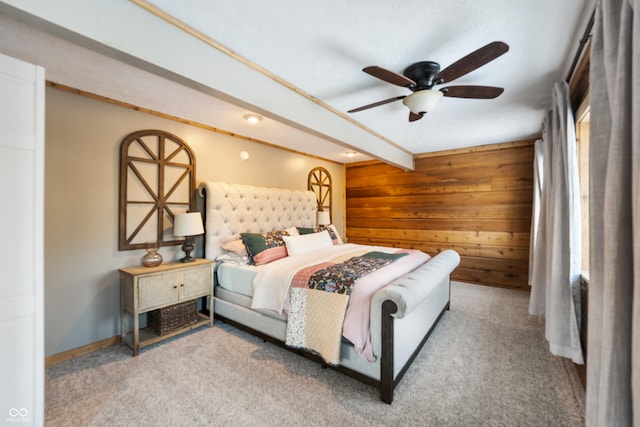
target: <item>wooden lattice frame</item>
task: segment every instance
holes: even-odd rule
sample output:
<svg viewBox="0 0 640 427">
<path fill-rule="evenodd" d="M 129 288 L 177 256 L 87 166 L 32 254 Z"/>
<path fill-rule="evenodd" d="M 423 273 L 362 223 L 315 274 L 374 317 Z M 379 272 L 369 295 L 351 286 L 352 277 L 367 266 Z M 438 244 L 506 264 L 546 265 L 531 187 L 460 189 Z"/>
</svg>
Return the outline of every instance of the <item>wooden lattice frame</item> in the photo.
<svg viewBox="0 0 640 427">
<path fill-rule="evenodd" d="M 184 239 L 175 238 L 171 232 L 175 211 L 185 212 L 195 210 L 195 170 L 196 166 L 195 155 L 186 142 L 176 136 L 162 130 L 142 130 L 127 135 L 121 143 L 120 160 L 119 231 L 119 250 L 128 250 L 145 248 L 150 241 L 158 246 L 182 245 Z M 144 212 L 140 219 L 136 219 L 134 212 Z M 181 162 L 176 159 L 181 158 L 186 161 Z"/>
<path fill-rule="evenodd" d="M 316 196 L 318 211 L 328 211 L 332 222 L 332 183 L 330 174 L 327 169 L 320 167 L 316 167 L 309 172 L 308 179 L 308 190 L 313 191 Z"/>
</svg>

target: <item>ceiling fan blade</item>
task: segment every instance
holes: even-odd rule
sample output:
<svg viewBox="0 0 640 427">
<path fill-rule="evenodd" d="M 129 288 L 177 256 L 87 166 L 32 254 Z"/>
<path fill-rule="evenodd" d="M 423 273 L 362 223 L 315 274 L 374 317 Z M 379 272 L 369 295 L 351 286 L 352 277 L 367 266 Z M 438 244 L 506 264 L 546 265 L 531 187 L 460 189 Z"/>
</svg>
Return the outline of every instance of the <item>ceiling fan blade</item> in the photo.
<svg viewBox="0 0 640 427">
<path fill-rule="evenodd" d="M 435 79 L 439 84 L 452 81 L 482 66 L 504 54 L 509 50 L 509 46 L 503 42 L 495 41 L 484 46 L 460 59 L 439 72 Z"/>
<path fill-rule="evenodd" d="M 363 68 L 364 72 L 384 81 L 392 84 L 404 87 L 408 87 L 417 86 L 416 82 L 405 76 L 385 69 L 377 66 L 370 66 Z"/>
<path fill-rule="evenodd" d="M 406 97 L 406 95 L 402 95 L 373 103 L 349 110 L 348 113 L 352 113 L 357 112 L 371 108 L 379 106 L 399 100 L 400 100 Z"/>
<path fill-rule="evenodd" d="M 412 112 L 410 112 L 409 117 L 409 122 L 413 122 L 418 120 L 422 118 L 426 113 L 422 112 L 418 114 L 416 114 Z"/>
<path fill-rule="evenodd" d="M 445 94 L 443 95 L 449 97 L 483 99 L 493 99 L 503 93 L 504 89 L 499 87 L 483 86 L 464 86 L 450 86 L 439 89 Z"/>
</svg>

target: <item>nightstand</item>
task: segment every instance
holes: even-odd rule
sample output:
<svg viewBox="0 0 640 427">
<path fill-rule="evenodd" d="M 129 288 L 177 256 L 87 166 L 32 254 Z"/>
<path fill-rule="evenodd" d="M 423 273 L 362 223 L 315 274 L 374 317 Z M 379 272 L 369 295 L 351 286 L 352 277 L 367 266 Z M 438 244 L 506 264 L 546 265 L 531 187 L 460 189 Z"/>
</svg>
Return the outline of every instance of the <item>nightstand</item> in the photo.
<svg viewBox="0 0 640 427">
<path fill-rule="evenodd" d="M 162 264 L 156 267 L 134 267 L 120 269 L 121 305 L 120 313 L 121 319 L 121 342 L 125 343 L 133 349 L 133 355 L 137 356 L 141 348 L 199 327 L 205 325 L 213 326 L 213 310 L 206 314 L 206 300 L 213 309 L 213 270 L 214 260 L 198 259 L 194 262 L 184 263 L 177 262 Z M 140 314 L 199 299 L 204 297 L 202 311 L 197 313 L 196 322 L 166 334 L 160 335 L 150 327 L 140 330 L 139 319 Z M 128 331 L 127 324 L 128 312 L 133 319 L 133 331 Z"/>
</svg>

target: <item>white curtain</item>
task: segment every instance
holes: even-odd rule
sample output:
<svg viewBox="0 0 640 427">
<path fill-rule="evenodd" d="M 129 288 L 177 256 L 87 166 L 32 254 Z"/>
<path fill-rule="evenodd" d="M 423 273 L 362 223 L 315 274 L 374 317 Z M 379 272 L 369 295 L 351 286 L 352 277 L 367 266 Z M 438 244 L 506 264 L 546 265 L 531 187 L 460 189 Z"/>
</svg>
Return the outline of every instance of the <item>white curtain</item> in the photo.
<svg viewBox="0 0 640 427">
<path fill-rule="evenodd" d="M 533 180 L 533 192 L 532 213 L 532 217 L 530 237 L 530 254 L 533 254 L 535 249 L 537 238 L 537 234 L 540 214 L 540 210 L 543 173 L 543 141 L 540 139 L 535 142 L 534 147 Z M 532 284 L 533 271 L 534 267 L 533 256 L 529 256 L 529 286 L 533 285 Z"/>
<path fill-rule="evenodd" d="M 640 17 L 636 16 L 640 8 L 640 0 L 602 0 L 597 2 L 591 53 L 590 88 L 591 109 L 590 152 L 590 270 L 587 355 L 587 391 L 586 422 L 587 426 L 640 426 Z"/>
<path fill-rule="evenodd" d="M 542 152 L 542 168 L 543 172 L 538 229 L 535 235 L 535 246 L 532 254 L 533 258 L 529 312 L 535 315 L 545 315 L 545 335 L 552 354 L 569 358 L 576 363 L 583 364 L 583 359 L 579 333 L 581 254 L 581 230 L 580 195 L 576 149 L 575 127 L 570 103 L 568 85 L 564 82 L 557 82 L 553 89 L 553 108 L 548 114 L 543 125 Z"/>
</svg>

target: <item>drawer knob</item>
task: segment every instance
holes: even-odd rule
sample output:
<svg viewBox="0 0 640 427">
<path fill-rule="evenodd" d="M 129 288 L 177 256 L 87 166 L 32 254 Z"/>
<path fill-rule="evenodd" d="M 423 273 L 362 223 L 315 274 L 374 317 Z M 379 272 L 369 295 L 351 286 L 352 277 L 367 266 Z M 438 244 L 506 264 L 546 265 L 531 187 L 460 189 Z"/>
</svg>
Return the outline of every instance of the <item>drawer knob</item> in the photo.
<svg viewBox="0 0 640 427">
<path fill-rule="evenodd" d="M 174 285 L 173 288 L 176 289 L 177 289 L 177 285 Z"/>
</svg>

